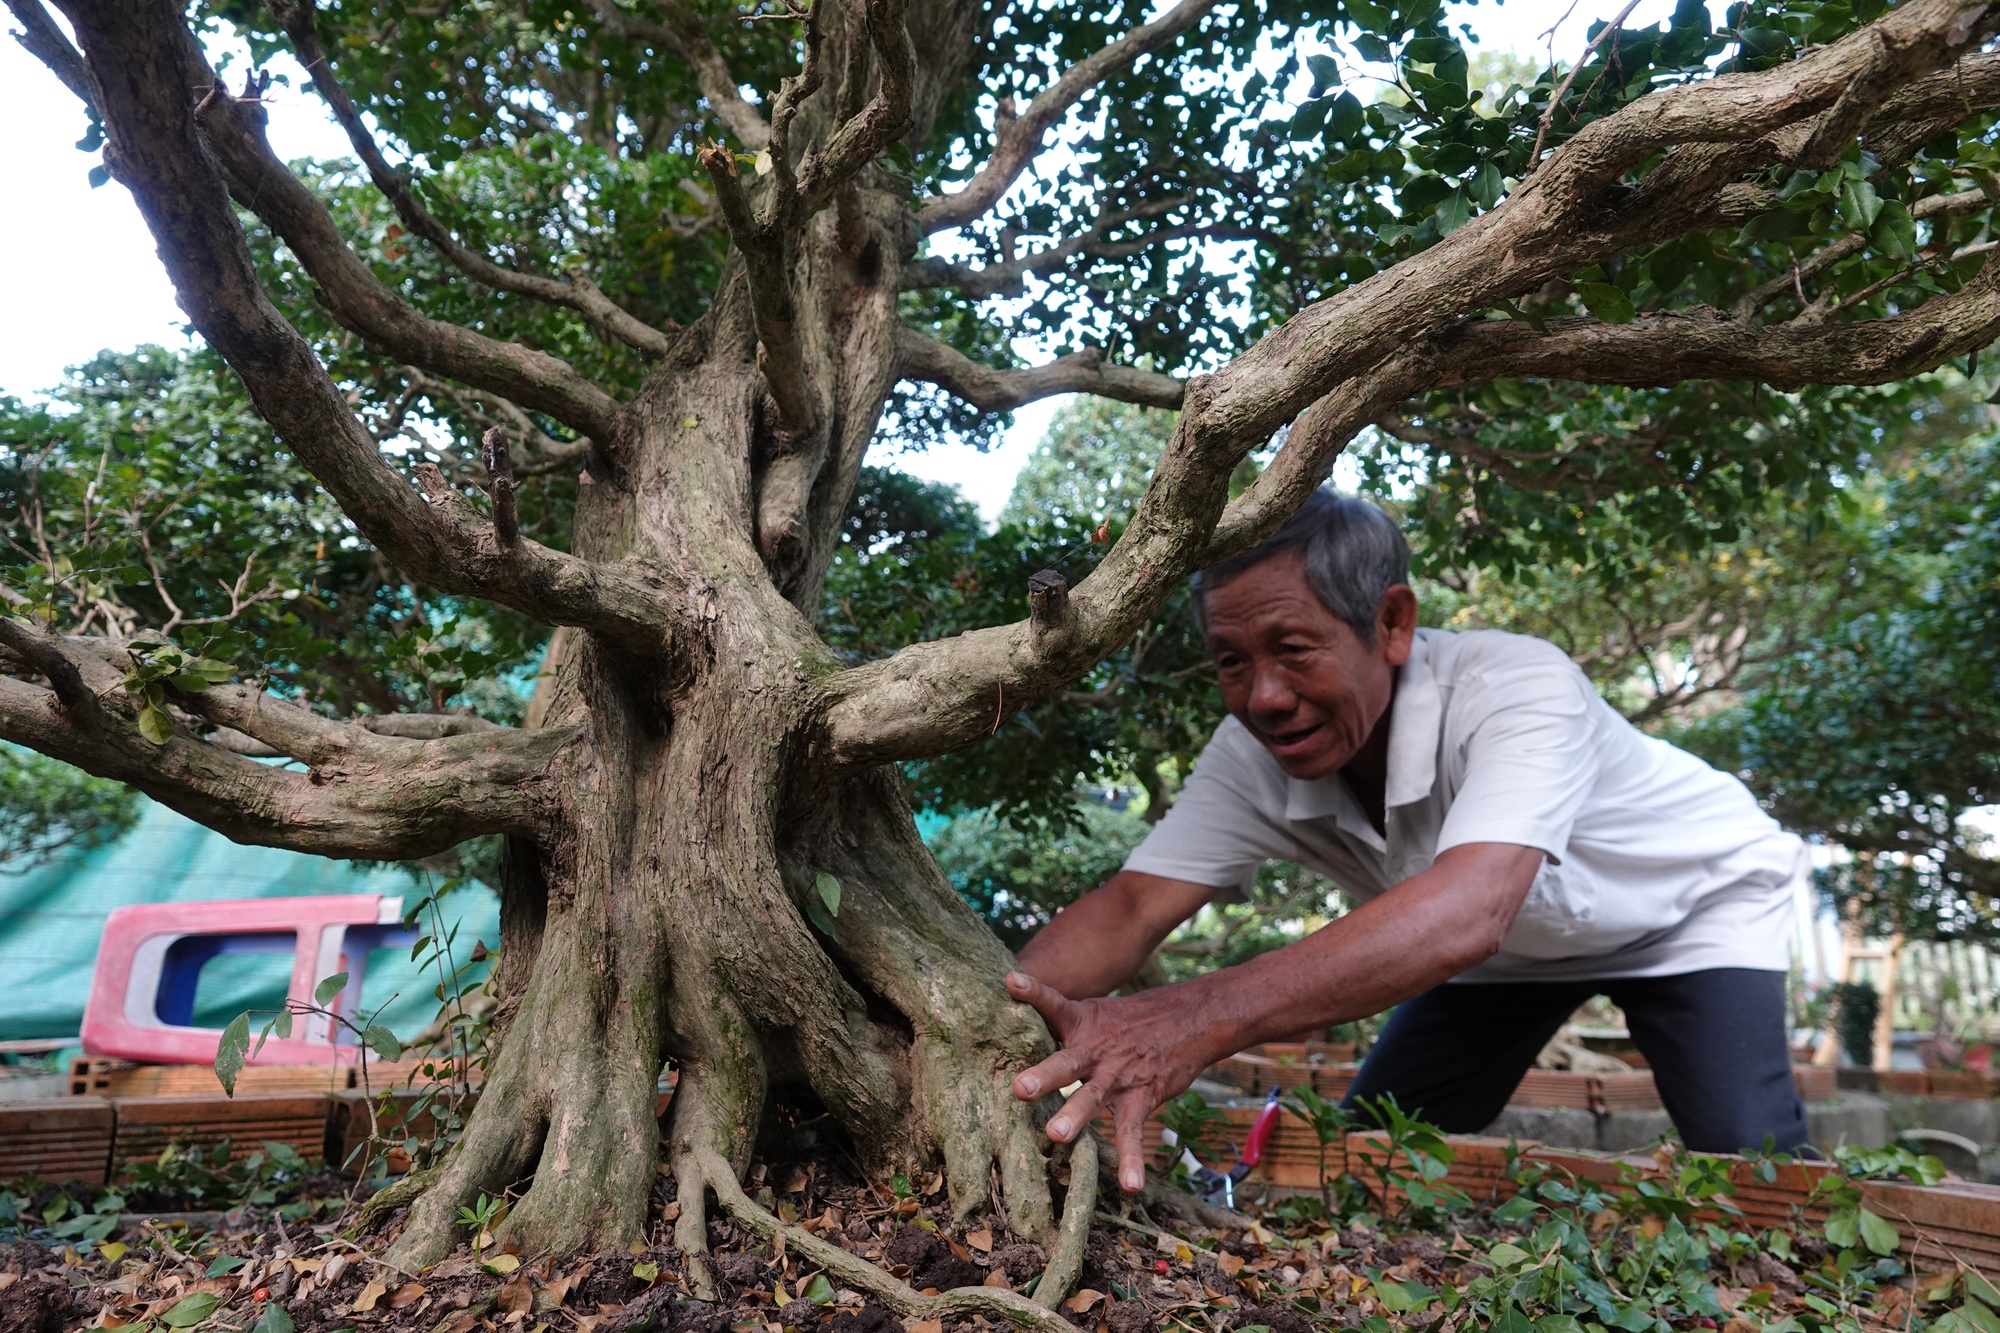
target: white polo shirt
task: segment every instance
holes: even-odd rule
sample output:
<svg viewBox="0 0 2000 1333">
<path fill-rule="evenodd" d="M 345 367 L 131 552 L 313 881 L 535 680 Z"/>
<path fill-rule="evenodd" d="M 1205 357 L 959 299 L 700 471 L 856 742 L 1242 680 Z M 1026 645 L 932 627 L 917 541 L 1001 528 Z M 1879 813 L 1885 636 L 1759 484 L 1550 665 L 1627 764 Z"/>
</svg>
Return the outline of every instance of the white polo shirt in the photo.
<svg viewBox="0 0 2000 1333">
<path fill-rule="evenodd" d="M 1805 845 L 1764 813 L 1741 781 L 1634 727 L 1606 703 L 1565 653 L 1541 639 L 1490 631 L 1457 633 L 1420 628 L 1391 705 L 1384 836 L 1377 833 L 1342 777 L 1296 781 L 1233 716 L 1219 726 L 1170 811 L 1125 862 L 1128 869 L 1240 893 L 1266 859 L 1292 862 L 1330 877 L 1356 902 L 1368 901 L 1430 866 L 1440 851 L 1467 843 L 1496 842 L 1539 848 L 1548 856 L 1499 954 L 1457 981 L 1562 980 L 1670 975 L 1714 968 L 1787 969 L 1795 882 L 1809 868 Z"/>
</svg>

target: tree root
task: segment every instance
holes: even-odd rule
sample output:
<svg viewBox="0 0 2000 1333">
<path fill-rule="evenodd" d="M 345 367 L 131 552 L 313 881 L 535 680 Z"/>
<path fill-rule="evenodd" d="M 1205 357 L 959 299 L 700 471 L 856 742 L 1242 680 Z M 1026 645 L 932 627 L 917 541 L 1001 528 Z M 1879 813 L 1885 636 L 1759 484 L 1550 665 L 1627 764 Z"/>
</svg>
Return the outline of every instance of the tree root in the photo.
<svg viewBox="0 0 2000 1333">
<path fill-rule="evenodd" d="M 1001 1319 L 1031 1333 L 1076 1333 L 1071 1324 L 1034 1301 L 1007 1290 L 982 1287 L 960 1288 L 934 1296 L 922 1295 L 878 1266 L 857 1257 L 799 1227 L 787 1225 L 749 1199 L 726 1164 L 711 1154 L 699 1153 L 697 1164 L 722 1208 L 734 1221 L 768 1241 L 782 1237 L 787 1250 L 816 1263 L 844 1284 L 874 1296 L 898 1315 L 919 1320 L 950 1320 L 979 1315 Z M 1091 1209 L 1082 1208 L 1086 1228 Z"/>
<path fill-rule="evenodd" d="M 1194 1195 L 1149 1176 L 1142 1190 L 1133 1200 L 1156 1215 L 1173 1217 L 1186 1223 L 1218 1231 L 1250 1229 L 1253 1220 L 1239 1212 L 1207 1202 Z M 1107 1178 L 1116 1167 L 1115 1156 L 1102 1157 L 1102 1172 Z M 1107 1185 L 1115 1190 L 1115 1181 Z"/>
<path fill-rule="evenodd" d="M 424 1192 L 442 1169 L 441 1164 L 408 1172 L 400 1179 L 380 1189 L 363 1204 L 350 1234 L 360 1234 L 372 1231 L 384 1220 L 399 1208 L 411 1203 Z"/>
<path fill-rule="evenodd" d="M 1047 1309 L 1055 1310 L 1080 1276 L 1099 1187 L 1098 1174 L 1099 1147 L 1095 1134 L 1087 1128 L 1076 1138 L 1071 1154 L 1069 1187 L 1059 1228 L 1046 1266 L 1034 1290 L 1033 1299 Z"/>
</svg>

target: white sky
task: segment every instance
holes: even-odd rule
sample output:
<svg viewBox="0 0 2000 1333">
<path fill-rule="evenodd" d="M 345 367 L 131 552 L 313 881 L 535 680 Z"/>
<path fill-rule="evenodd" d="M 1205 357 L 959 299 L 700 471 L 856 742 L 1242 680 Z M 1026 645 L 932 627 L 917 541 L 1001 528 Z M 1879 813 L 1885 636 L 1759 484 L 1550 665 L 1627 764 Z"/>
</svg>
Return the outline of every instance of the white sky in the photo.
<svg viewBox="0 0 2000 1333">
<path fill-rule="evenodd" d="M 12 257 L 0 270 L 0 393 L 28 396 L 57 384 L 64 370 L 103 349 L 184 342 L 183 319 L 130 194 L 114 183 L 93 191 L 85 178 L 96 157 L 73 148 L 87 123 L 68 90 L 13 41 L 0 41 L 0 122 L 15 127 L 0 139 L 0 179 L 15 182 L 14 205 L 0 210 L 0 252 Z M 958 485 L 991 520 L 1004 502 L 1016 475 L 1061 401 L 1047 400 L 1020 410 L 1002 445 L 983 455 L 965 446 L 897 457 L 894 462 L 917 475 Z M 1617 13 L 1616 0 L 1515 0 L 1504 4 L 1453 4 L 1453 22 L 1470 22 L 1485 48 L 1546 55 L 1544 31 L 1559 22 L 1554 45 L 1559 58 L 1572 61 L 1583 47 L 1588 22 Z M 349 145 L 297 78 L 290 87 L 271 89 L 271 139 L 280 156 L 346 156 Z M 1661 21 L 1671 13 L 1674 0 L 1641 0 L 1627 26 Z M 1022 355 L 1039 361 L 1042 351 L 1022 344 Z"/>
</svg>

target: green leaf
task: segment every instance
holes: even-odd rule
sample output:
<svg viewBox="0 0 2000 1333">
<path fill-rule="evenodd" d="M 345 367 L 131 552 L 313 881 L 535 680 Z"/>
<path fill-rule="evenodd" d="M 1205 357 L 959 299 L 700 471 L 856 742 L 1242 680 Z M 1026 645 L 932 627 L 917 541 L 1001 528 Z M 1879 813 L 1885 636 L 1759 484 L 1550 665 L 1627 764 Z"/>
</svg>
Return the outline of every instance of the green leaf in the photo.
<svg viewBox="0 0 2000 1333">
<path fill-rule="evenodd" d="M 1827 1241 L 1841 1248 L 1851 1248 L 1857 1243 L 1859 1232 L 1858 1213 L 1859 1209 L 1856 1204 L 1832 1210 L 1823 1228 Z"/>
<path fill-rule="evenodd" d="M 138 723 L 140 734 L 154 745 L 165 745 L 174 733 L 171 719 L 160 705 L 150 699 L 140 709 Z M 149 696 L 156 691 L 149 688 L 146 692 Z"/>
<path fill-rule="evenodd" d="M 1620 289 L 1609 284 L 1592 282 L 1578 282 L 1576 286 L 1585 305 L 1592 315 L 1607 323 L 1620 324 L 1631 322 L 1635 317 L 1635 310 L 1628 295 Z"/>
<path fill-rule="evenodd" d="M 1627 1330 L 1627 1333 L 1646 1333 L 1654 1328 L 1657 1320 L 1650 1310 L 1640 1303 L 1633 1303 L 1620 1308 L 1609 1322 L 1611 1327 Z"/>
<path fill-rule="evenodd" d="M 1879 1255 L 1885 1255 L 1895 1252 L 1901 1238 L 1893 1224 L 1866 1208 L 1858 1208 L 1858 1228 L 1861 1239 L 1871 1251 Z"/>
<path fill-rule="evenodd" d="M 800 1293 L 800 1298 L 822 1306 L 834 1304 L 836 1299 L 835 1291 L 823 1273 L 816 1274 Z"/>
<path fill-rule="evenodd" d="M 391 1030 L 378 1025 L 371 1025 L 363 1033 L 361 1041 L 384 1059 L 392 1061 L 400 1058 L 403 1048 L 399 1040 Z"/>
<path fill-rule="evenodd" d="M 1488 1260 L 1495 1266 L 1501 1268 L 1512 1268 L 1528 1261 L 1531 1257 L 1528 1251 L 1509 1243 L 1502 1243 L 1493 1247 L 1488 1253 Z"/>
<path fill-rule="evenodd" d="M 1992 1309 L 1974 1297 L 1969 1296 L 1959 1308 L 1950 1312 L 1936 1322 L 1932 1328 L 1940 1333 L 2000 1333 L 2000 1316 L 1996 1316 Z"/>
<path fill-rule="evenodd" d="M 264 1307 L 250 1333 L 295 1333 L 295 1323 L 281 1304 L 273 1299 L 265 1303 Z"/>
<path fill-rule="evenodd" d="M 1899 202 L 1889 201 L 1883 203 L 1869 231 L 1869 242 L 1888 256 L 1905 261 L 1914 260 L 1920 254 L 1914 223 L 1906 207 Z"/>
<path fill-rule="evenodd" d="M 204 1322 L 221 1303 L 219 1296 L 205 1292 L 196 1292 L 182 1299 L 162 1316 L 162 1321 L 171 1328 L 189 1328 Z"/>
<path fill-rule="evenodd" d="M 1471 204 L 1464 191 L 1454 189 L 1436 206 L 1435 215 L 1438 220 L 1440 233 L 1448 235 L 1469 221 L 1472 215 Z"/>
<path fill-rule="evenodd" d="M 1306 56 L 1306 63 L 1314 79 L 1308 97 L 1315 99 L 1322 97 L 1330 90 L 1339 86 L 1338 65 L 1331 56 L 1319 53 Z"/>
<path fill-rule="evenodd" d="M 842 899 L 842 887 L 838 879 L 826 872 L 819 872 L 815 882 L 818 893 L 829 914 L 837 917 Z"/>
<path fill-rule="evenodd" d="M 243 1067 L 249 1044 L 249 1013 L 246 1011 L 230 1022 L 222 1032 L 214 1062 L 215 1073 L 226 1094 L 232 1098 L 237 1077 Z"/>
<path fill-rule="evenodd" d="M 204 1271 L 204 1277 L 212 1278 L 222 1276 L 242 1268 L 247 1260 L 239 1256 L 221 1255 L 214 1259 Z"/>
<path fill-rule="evenodd" d="M 341 972 L 324 979 L 317 986 L 314 993 L 314 1004 L 322 1008 L 326 1008 L 345 987 L 349 976 L 348 972 Z"/>
<path fill-rule="evenodd" d="M 1865 180 L 1848 180 L 1841 185 L 1838 209 L 1841 220 L 1854 229 L 1864 231 L 1872 227 L 1884 203 L 1872 183 Z"/>
<path fill-rule="evenodd" d="M 1534 1213 L 1538 1206 L 1535 1200 L 1527 1194 L 1517 1194 L 1492 1211 L 1491 1219 L 1497 1223 L 1508 1224 L 1523 1221 Z"/>
<path fill-rule="evenodd" d="M 1584 1333 L 1583 1327 L 1574 1316 L 1563 1314 L 1551 1314 L 1535 1321 L 1536 1333 Z"/>
<path fill-rule="evenodd" d="M 1375 1295 L 1384 1309 L 1393 1314 L 1413 1313 L 1422 1310 L 1435 1301 L 1436 1293 L 1416 1281 L 1392 1282 L 1377 1280 L 1374 1284 Z"/>
<path fill-rule="evenodd" d="M 271 1028 L 274 1034 L 281 1040 L 286 1040 L 291 1038 L 293 1030 L 293 1015 L 288 1006 L 279 1010 L 271 1022 Z"/>
<path fill-rule="evenodd" d="M 107 166 L 100 163 L 91 167 L 86 175 L 90 188 L 95 189 L 101 187 L 110 180 L 110 172 Z"/>
</svg>

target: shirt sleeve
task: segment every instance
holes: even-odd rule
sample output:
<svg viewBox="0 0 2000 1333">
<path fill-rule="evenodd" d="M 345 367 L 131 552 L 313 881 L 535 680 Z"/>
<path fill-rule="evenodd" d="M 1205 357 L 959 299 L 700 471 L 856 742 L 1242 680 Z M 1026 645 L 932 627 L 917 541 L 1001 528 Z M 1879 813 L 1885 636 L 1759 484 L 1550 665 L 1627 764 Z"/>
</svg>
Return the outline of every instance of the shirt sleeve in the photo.
<svg viewBox="0 0 2000 1333">
<path fill-rule="evenodd" d="M 1264 860 L 1292 858 L 1294 845 L 1279 825 L 1287 789 L 1282 775 L 1263 772 L 1257 761 L 1262 751 L 1245 752 L 1258 744 L 1232 719 L 1226 720 L 1209 742 L 1172 807 L 1141 844 L 1128 855 L 1124 869 L 1229 890 L 1247 892 Z"/>
<path fill-rule="evenodd" d="M 1485 676 L 1464 701 L 1472 715 L 1464 744 L 1464 773 L 1441 828 L 1436 852 L 1471 843 L 1490 842 L 1537 848 L 1559 864 L 1569 841 L 1571 830 L 1600 773 L 1595 721 L 1602 704 L 1585 675 L 1557 649 Z"/>
</svg>

